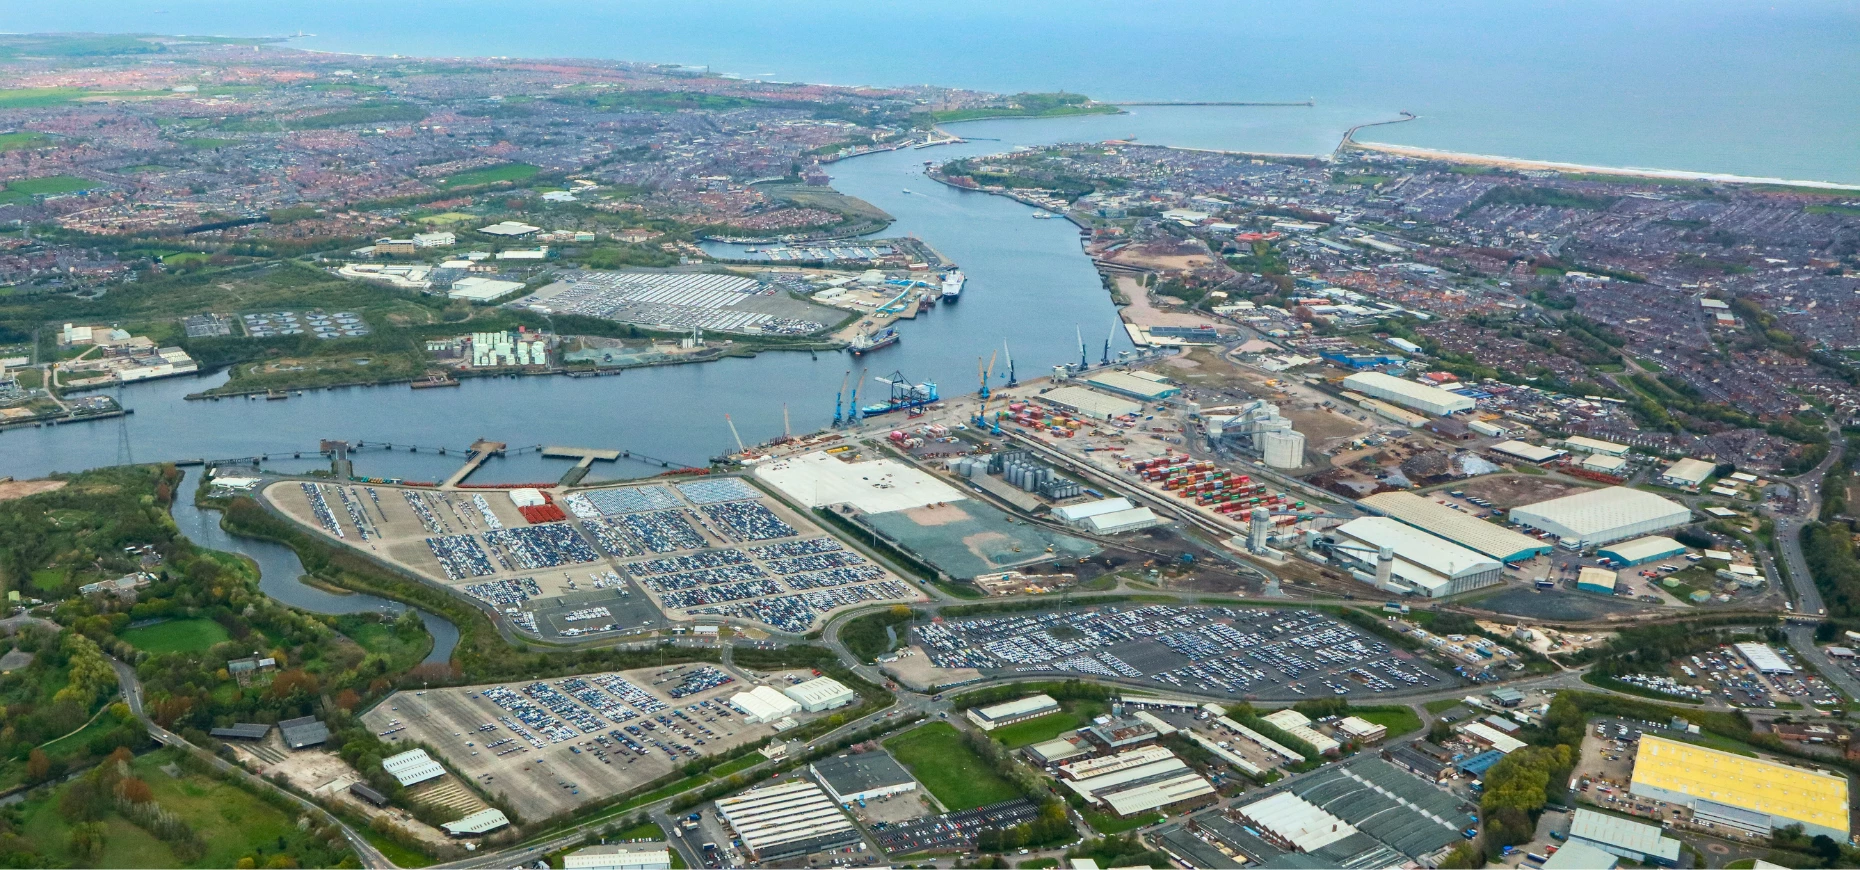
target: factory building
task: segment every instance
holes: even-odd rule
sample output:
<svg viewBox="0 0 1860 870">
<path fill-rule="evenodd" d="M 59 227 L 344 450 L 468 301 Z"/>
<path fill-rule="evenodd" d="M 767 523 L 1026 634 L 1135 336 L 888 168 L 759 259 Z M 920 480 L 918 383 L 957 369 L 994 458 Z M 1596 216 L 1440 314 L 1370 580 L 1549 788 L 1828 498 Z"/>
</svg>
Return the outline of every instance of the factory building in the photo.
<svg viewBox="0 0 1860 870">
<path fill-rule="evenodd" d="M 1209 832 L 1241 848 L 1255 861 L 1270 867 L 1369 867 L 1436 866 L 1445 852 L 1463 841 L 1458 824 L 1467 814 L 1461 800 L 1377 758 L 1361 758 L 1300 777 L 1286 789 L 1234 809 L 1240 824 L 1205 816 Z M 1233 866 L 1209 863 L 1197 866 Z"/>
<path fill-rule="evenodd" d="M 843 755 L 810 764 L 811 773 L 833 798 L 842 804 L 873 800 L 890 795 L 914 791 L 918 784 L 905 768 L 886 752 L 869 752 L 861 754 Z"/>
<path fill-rule="evenodd" d="M 509 824 L 509 818 L 499 809 L 492 808 L 477 812 L 441 826 L 449 835 L 456 837 L 480 836 L 502 828 Z"/>
<path fill-rule="evenodd" d="M 1373 743 L 1384 739 L 1387 735 L 1387 727 L 1355 716 L 1347 716 L 1337 722 L 1337 728 L 1351 739 L 1363 744 Z"/>
<path fill-rule="evenodd" d="M 1338 741 L 1312 728 L 1310 719 L 1300 712 L 1290 709 L 1283 709 L 1261 717 L 1265 721 L 1274 725 L 1292 736 L 1310 745 L 1320 754 L 1329 754 L 1340 749 L 1341 745 Z"/>
<path fill-rule="evenodd" d="M 1360 500 L 1361 504 L 1383 514 L 1459 545 L 1486 555 L 1506 564 L 1521 561 L 1551 552 L 1551 547 L 1539 540 L 1469 516 L 1432 500 L 1407 492 L 1386 492 L 1371 495 Z"/>
<path fill-rule="evenodd" d="M 816 713 L 858 702 L 858 694 L 830 677 L 819 677 L 811 680 L 787 687 L 782 693 L 801 705 L 802 709 L 810 713 Z"/>
<path fill-rule="evenodd" d="M 1083 419 L 1098 420 L 1107 420 L 1117 417 L 1142 414 L 1143 407 L 1139 404 L 1082 387 L 1069 385 L 1059 387 L 1034 397 L 1039 400 Z"/>
<path fill-rule="evenodd" d="M 1438 598 L 1502 582 L 1503 566 L 1496 560 L 1396 520 L 1384 517 L 1363 517 L 1331 530 L 1340 545 L 1334 550 L 1348 561 L 1354 561 L 1376 571 L 1377 582 L 1395 591 Z M 1386 548 L 1393 551 L 1393 559 L 1385 578 L 1378 552 Z"/>
<path fill-rule="evenodd" d="M 1752 642 L 1733 644 L 1738 653 L 1749 662 L 1752 668 L 1763 674 L 1770 675 L 1793 675 L 1795 671 L 1774 649 L 1765 644 Z"/>
<path fill-rule="evenodd" d="M 1104 805 L 1122 817 L 1216 794 L 1213 785 L 1165 748 L 1150 746 L 1083 762 L 1061 765 L 1062 783 L 1090 803 Z"/>
<path fill-rule="evenodd" d="M 1564 451 L 1531 444 L 1521 441 L 1509 440 L 1494 445 L 1490 448 L 1495 452 L 1533 464 L 1541 464 L 1565 455 Z"/>
<path fill-rule="evenodd" d="M 1617 457 L 1624 457 L 1628 454 L 1630 447 L 1624 445 L 1584 436 L 1573 436 L 1563 440 L 1563 445 L 1572 450 L 1590 454 Z"/>
<path fill-rule="evenodd" d="M 1009 702 L 971 709 L 965 714 L 976 726 L 986 731 L 1060 711 L 1059 703 L 1046 694 L 1038 694 Z"/>
<path fill-rule="evenodd" d="M 1850 832 L 1848 780 L 1842 776 L 1734 754 L 1643 733 L 1637 748 L 1630 794 L 1690 807 L 1697 819 L 1763 837 L 1782 827 L 1799 824 L 1807 837 L 1822 834 L 1844 843 Z"/>
<path fill-rule="evenodd" d="M 1631 567 L 1650 562 L 1685 554 L 1688 548 L 1668 536 L 1648 536 L 1623 543 L 1610 545 L 1599 550 L 1599 555 L 1610 560 L 1620 567 Z"/>
<path fill-rule="evenodd" d="M 1589 471 L 1621 477 L 1625 477 L 1629 470 L 1628 460 L 1623 457 L 1613 456 L 1602 454 L 1590 454 L 1583 459 L 1580 467 Z"/>
<path fill-rule="evenodd" d="M 1128 498 L 1118 497 L 1053 508 L 1052 515 L 1066 525 L 1076 528 L 1085 528 L 1085 520 L 1091 517 L 1129 510 L 1135 506 Z"/>
<path fill-rule="evenodd" d="M 1614 570 L 1584 566 L 1579 571 L 1576 587 L 1580 591 L 1584 591 L 1607 595 L 1615 594 L 1618 583 L 1618 576 Z"/>
<path fill-rule="evenodd" d="M 1648 492 L 1624 487 L 1607 487 L 1513 508 L 1509 514 L 1511 522 L 1556 535 L 1564 546 L 1575 549 L 1604 544 L 1659 532 L 1685 525 L 1691 520 L 1691 511 L 1684 506 Z"/>
<path fill-rule="evenodd" d="M 1576 809 L 1567 835 L 1569 844 L 1583 843 L 1616 857 L 1625 858 L 1643 865 L 1672 866 L 1678 862 L 1681 843 L 1677 840 L 1663 835 L 1661 827 L 1585 809 Z"/>
<path fill-rule="evenodd" d="M 563 870 L 671 870 L 671 858 L 669 849 L 665 842 L 644 842 L 594 846 L 582 849 L 563 857 Z"/>
<path fill-rule="evenodd" d="M 1660 474 L 1659 482 L 1670 486 L 1696 490 L 1716 472 L 1716 463 L 1690 458 L 1686 458 L 1677 461 Z"/>
<path fill-rule="evenodd" d="M 1471 411 L 1476 405 L 1473 399 L 1450 391 L 1424 385 L 1378 372 L 1360 372 L 1346 377 L 1342 383 L 1344 388 L 1436 416 L 1443 416 L 1457 412 Z"/>
<path fill-rule="evenodd" d="M 401 786 L 408 787 L 445 775 L 446 771 L 444 767 L 430 757 L 424 749 L 414 749 L 383 759 L 381 763 L 384 770 L 396 778 Z"/>
<path fill-rule="evenodd" d="M 1181 389 L 1162 377 L 1145 371 L 1122 372 L 1113 370 L 1098 373 L 1084 378 L 1085 382 L 1095 387 L 1148 403 L 1152 403 L 1176 396 Z"/>
<path fill-rule="evenodd" d="M 740 692 L 730 698 L 731 705 L 744 714 L 746 724 L 758 724 L 772 722 L 801 711 L 801 705 L 780 691 L 767 686 L 758 686 L 746 691 Z"/>
<path fill-rule="evenodd" d="M 717 800 L 716 806 L 718 814 L 742 842 L 744 848 L 758 861 L 767 861 L 829 849 L 858 841 L 861 835 L 832 799 L 819 786 L 805 780 L 794 780 L 785 783 L 747 790 L 734 797 Z"/>
</svg>

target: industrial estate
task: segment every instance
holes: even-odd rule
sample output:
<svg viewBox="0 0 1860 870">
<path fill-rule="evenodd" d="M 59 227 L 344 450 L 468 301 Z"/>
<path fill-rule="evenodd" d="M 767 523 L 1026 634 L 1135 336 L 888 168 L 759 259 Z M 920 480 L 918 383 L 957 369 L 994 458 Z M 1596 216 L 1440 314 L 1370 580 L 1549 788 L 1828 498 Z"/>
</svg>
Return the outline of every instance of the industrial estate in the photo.
<svg viewBox="0 0 1860 870">
<path fill-rule="evenodd" d="M 824 166 L 865 154 L 963 144 L 957 120 L 1119 112 L 1084 96 L 771 84 L 658 65 L 389 58 L 295 52 L 266 40 L 0 35 L 0 250 L 0 425 L 65 434 L 117 425 L 117 464 L 32 480 L 0 479 L 0 579 L 10 600 L 0 672 L 0 864 L 11 866 L 723 868 L 896 866 L 1277 868 L 1858 866 L 1852 781 L 1860 769 L 1860 570 L 1848 503 L 1860 404 L 1852 309 L 1860 215 L 1854 191 L 1454 163 L 1354 141 L 1310 159 L 1097 142 L 926 162 L 923 181 L 1015 199 L 1037 219 L 1070 221 L 1119 310 L 1110 337 L 1016 370 L 1010 335 L 976 335 L 974 384 L 937 383 L 885 361 L 920 345 L 913 320 L 956 317 L 964 297 L 1014 292 L 914 236 L 880 237 L 892 216 L 834 190 Z M 599 407 L 611 443 L 536 443 L 522 407 L 471 415 L 444 448 L 367 442 L 324 431 L 292 454 L 134 462 L 129 383 L 228 373 L 176 405 L 311 408 L 306 391 L 358 384 L 418 405 L 474 378 L 602 374 L 768 352 L 835 360 L 831 425 L 787 427 L 787 405 L 827 401 L 767 383 L 784 427 L 748 438 L 719 410 L 729 443 L 706 461 L 651 458 L 622 444 L 627 428 L 710 425 Z M 397 451 L 445 471 L 426 481 L 393 471 Z"/>
</svg>

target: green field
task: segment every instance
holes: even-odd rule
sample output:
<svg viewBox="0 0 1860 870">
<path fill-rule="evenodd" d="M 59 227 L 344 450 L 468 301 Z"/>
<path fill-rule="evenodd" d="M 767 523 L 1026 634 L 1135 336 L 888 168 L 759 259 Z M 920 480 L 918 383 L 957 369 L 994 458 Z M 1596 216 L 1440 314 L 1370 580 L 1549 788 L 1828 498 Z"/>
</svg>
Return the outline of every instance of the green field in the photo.
<svg viewBox="0 0 1860 870">
<path fill-rule="evenodd" d="M 1103 707 L 1095 702 L 1064 702 L 1062 711 L 998 728 L 988 734 L 991 738 L 1012 748 L 1016 748 L 1053 739 L 1063 733 L 1084 726 L 1094 717 L 1103 713 Z"/>
<path fill-rule="evenodd" d="M 1127 817 L 1121 817 L 1111 812 L 1092 809 L 1084 811 L 1083 815 L 1088 824 L 1101 835 L 1117 834 L 1136 829 L 1145 825 L 1163 820 L 1163 816 L 1158 813 L 1141 813 Z"/>
<path fill-rule="evenodd" d="M 1448 698 L 1425 702 L 1424 707 L 1428 712 L 1437 715 L 1458 705 L 1462 702 L 1457 699 Z"/>
<path fill-rule="evenodd" d="M 51 139 L 43 134 L 27 131 L 12 132 L 0 134 L 0 152 L 29 149 L 46 146 L 51 143 Z"/>
<path fill-rule="evenodd" d="M 0 90 L 0 109 L 38 108 L 68 103 L 85 94 L 82 89 L 70 87 L 54 87 L 52 88 L 21 88 Z"/>
<path fill-rule="evenodd" d="M 437 181 L 435 185 L 442 189 L 448 189 L 477 186 L 501 182 L 514 182 L 530 178 L 540 172 L 540 167 L 522 163 L 513 163 L 466 171 Z"/>
<path fill-rule="evenodd" d="M 10 191 L 31 196 L 60 194 L 97 187 L 97 183 L 87 179 L 66 175 L 51 176 L 14 181 L 7 184 L 6 189 Z"/>
<path fill-rule="evenodd" d="M 309 846 L 309 837 L 297 829 L 295 817 L 275 808 L 241 788 L 201 775 L 183 771 L 178 778 L 163 771 L 162 766 L 174 761 L 173 750 L 162 750 L 139 757 L 131 764 L 131 774 L 147 782 L 158 805 L 179 816 L 198 834 L 207 851 L 199 860 L 183 864 L 168 845 L 115 813 L 105 816 L 105 846 L 98 861 L 80 866 L 115 867 L 177 867 L 230 868 L 246 857 L 254 857 L 258 866 L 265 866 L 269 857 L 280 853 L 307 858 L 313 853 L 327 857 L 327 850 Z M 52 866 L 71 866 L 78 863 L 69 846 L 71 827 L 56 798 L 68 785 L 50 793 L 42 793 L 22 804 L 20 831 Z"/>
<path fill-rule="evenodd" d="M 971 809 L 1020 797 L 1019 791 L 965 744 L 962 735 L 946 722 L 935 722 L 886 741 L 884 745 L 950 811 Z"/>
<path fill-rule="evenodd" d="M 1420 730 L 1421 726 L 1421 718 L 1413 710 L 1405 707 L 1389 707 L 1391 708 L 1365 710 L 1353 709 L 1351 713 L 1367 721 L 1384 726 L 1388 731 L 1386 739 L 1393 739 Z"/>
<path fill-rule="evenodd" d="M 218 643 L 230 640 L 227 630 L 217 623 L 208 619 L 173 620 L 122 632 L 120 638 L 137 648 L 153 654 L 203 651 Z"/>
</svg>

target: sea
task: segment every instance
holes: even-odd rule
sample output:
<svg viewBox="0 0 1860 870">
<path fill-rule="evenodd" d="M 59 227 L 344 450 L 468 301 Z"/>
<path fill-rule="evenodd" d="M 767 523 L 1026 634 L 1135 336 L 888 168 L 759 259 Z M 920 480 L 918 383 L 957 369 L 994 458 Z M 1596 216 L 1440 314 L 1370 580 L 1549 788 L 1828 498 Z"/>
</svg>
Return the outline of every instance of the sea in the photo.
<svg viewBox="0 0 1860 870">
<path fill-rule="evenodd" d="M 593 379 L 535 378 L 469 381 L 458 389 L 354 388 L 315 392 L 281 401 L 183 401 L 225 375 L 145 383 L 121 390 L 135 414 L 122 421 L 0 432 L 0 475 L 26 477 L 124 462 L 265 455 L 281 471 L 320 464 L 316 458 L 291 459 L 330 437 L 362 442 L 358 472 L 433 480 L 457 466 L 457 450 L 479 437 L 509 442 L 514 455 L 488 464 L 475 481 L 554 481 L 568 466 L 521 449 L 546 444 L 616 447 L 675 463 L 699 463 L 734 446 L 724 413 L 749 442 L 826 425 L 842 383 L 858 383 L 862 404 L 889 388 L 877 378 L 935 381 L 946 396 L 976 389 L 978 360 L 1012 358 L 1022 378 L 1130 348 L 1070 222 L 1030 220 L 1031 209 L 998 197 L 946 188 L 922 176 L 923 162 L 1038 145 L 1114 138 L 1197 148 L 1305 154 L 1328 154 L 1349 127 L 1415 113 L 1416 121 L 1370 128 L 1359 139 L 1443 150 L 1614 167 L 1671 169 L 1860 184 L 1860 4 L 1815 0 L 1761 4 L 1723 0 L 1521 0 L 1517 1 L 1025 0 L 1021 2 L 792 0 L 366 2 L 334 0 L 310 4 L 245 0 L 126 0 L 53 4 L 0 0 L 0 20 L 12 32 L 99 32 L 288 37 L 301 50 L 431 57 L 600 58 L 674 64 L 753 79 L 881 86 L 928 84 L 1001 92 L 1066 90 L 1112 101 L 1314 101 L 1297 107 L 1135 106 L 1125 115 L 961 123 L 962 145 L 870 155 L 830 165 L 835 186 L 898 217 L 886 235 L 915 235 L 958 263 L 971 279 L 961 301 L 901 327 L 903 342 L 856 360 L 844 354 L 779 353 Z M 596 478 L 658 473 L 656 461 L 598 466 Z"/>
</svg>

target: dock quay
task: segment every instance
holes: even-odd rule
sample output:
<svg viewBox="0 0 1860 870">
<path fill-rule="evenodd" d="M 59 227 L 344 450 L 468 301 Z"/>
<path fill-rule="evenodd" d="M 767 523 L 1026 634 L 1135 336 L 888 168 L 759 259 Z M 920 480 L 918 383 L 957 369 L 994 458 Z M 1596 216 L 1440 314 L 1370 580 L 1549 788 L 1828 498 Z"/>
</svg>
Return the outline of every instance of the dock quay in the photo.
<svg viewBox="0 0 1860 870">
<path fill-rule="evenodd" d="M 621 458 L 622 452 L 614 449 L 586 448 L 555 446 L 544 446 L 540 454 L 545 458 L 568 458 L 577 460 L 576 465 L 563 475 L 558 485 L 565 487 L 572 486 L 581 481 L 589 472 L 594 461 L 614 462 Z"/>
<path fill-rule="evenodd" d="M 508 446 L 504 443 L 478 439 L 469 447 L 469 457 L 462 467 L 442 483 L 442 488 L 453 488 L 458 486 L 487 460 L 493 456 L 503 456 Z"/>
</svg>

